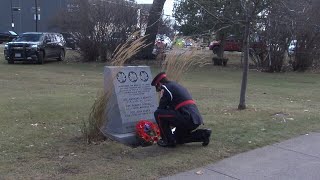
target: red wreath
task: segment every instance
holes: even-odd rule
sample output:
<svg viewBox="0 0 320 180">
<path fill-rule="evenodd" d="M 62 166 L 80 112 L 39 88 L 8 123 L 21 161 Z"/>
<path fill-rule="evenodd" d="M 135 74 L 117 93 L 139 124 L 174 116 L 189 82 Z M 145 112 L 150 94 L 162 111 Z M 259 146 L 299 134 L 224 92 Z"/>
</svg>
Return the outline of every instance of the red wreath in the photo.
<svg viewBox="0 0 320 180">
<path fill-rule="evenodd" d="M 150 145 L 157 142 L 160 138 L 160 131 L 157 125 L 157 124 L 150 122 L 152 121 L 144 120 L 140 120 L 136 125 L 136 129 L 137 137 L 142 141 L 142 145 Z"/>
</svg>

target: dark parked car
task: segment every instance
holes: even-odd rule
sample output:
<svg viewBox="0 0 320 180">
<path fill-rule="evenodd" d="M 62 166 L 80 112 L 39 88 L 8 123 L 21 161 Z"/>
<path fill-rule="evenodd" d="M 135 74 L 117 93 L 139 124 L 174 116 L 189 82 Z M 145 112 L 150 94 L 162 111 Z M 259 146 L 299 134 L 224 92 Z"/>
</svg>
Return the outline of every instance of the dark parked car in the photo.
<svg viewBox="0 0 320 180">
<path fill-rule="evenodd" d="M 39 64 L 43 64 L 44 60 L 48 58 L 55 58 L 60 61 L 64 60 L 65 56 L 65 41 L 62 35 L 58 33 L 49 33 L 31 32 L 27 32 L 29 33 L 24 33 L 20 35 L 15 39 L 11 42 L 5 44 L 4 55 L 9 64 L 13 64 L 15 60 L 16 61 L 35 61 Z"/>
<path fill-rule="evenodd" d="M 11 41 L 18 36 L 17 33 L 16 33 L 13 31 L 8 31 L 6 32 L 0 32 L 0 44 L 2 44 L 4 42 L 9 42 Z"/>
<path fill-rule="evenodd" d="M 62 34 L 66 42 L 66 47 L 70 48 L 74 50 L 77 48 L 77 43 L 76 38 L 73 34 L 65 32 L 60 33 Z"/>
</svg>

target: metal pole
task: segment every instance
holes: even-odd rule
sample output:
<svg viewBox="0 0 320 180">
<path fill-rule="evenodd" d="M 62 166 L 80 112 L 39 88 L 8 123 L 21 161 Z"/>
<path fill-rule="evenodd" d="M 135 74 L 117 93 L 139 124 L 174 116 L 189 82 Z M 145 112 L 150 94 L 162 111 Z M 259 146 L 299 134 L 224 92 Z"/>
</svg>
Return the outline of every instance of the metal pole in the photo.
<svg viewBox="0 0 320 180">
<path fill-rule="evenodd" d="M 37 0 L 35 0 L 35 16 L 36 16 L 35 20 L 36 22 L 35 21 L 36 28 L 36 32 L 38 32 L 38 9 Z"/>
<path fill-rule="evenodd" d="M 13 14 L 13 4 L 12 0 L 11 1 L 11 23 L 12 31 L 14 31 L 14 20 L 13 17 L 14 19 Z"/>
</svg>

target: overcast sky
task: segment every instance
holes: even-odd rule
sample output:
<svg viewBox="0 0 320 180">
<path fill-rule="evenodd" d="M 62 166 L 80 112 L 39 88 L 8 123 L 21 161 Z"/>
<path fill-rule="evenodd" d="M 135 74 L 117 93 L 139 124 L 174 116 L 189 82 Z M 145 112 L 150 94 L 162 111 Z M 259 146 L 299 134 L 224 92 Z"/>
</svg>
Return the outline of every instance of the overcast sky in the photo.
<svg viewBox="0 0 320 180">
<path fill-rule="evenodd" d="M 167 15 L 172 15 L 173 3 L 174 0 L 166 0 L 166 2 L 164 6 L 164 14 Z M 153 2 L 153 0 L 136 0 L 138 4 L 152 4 Z"/>
</svg>

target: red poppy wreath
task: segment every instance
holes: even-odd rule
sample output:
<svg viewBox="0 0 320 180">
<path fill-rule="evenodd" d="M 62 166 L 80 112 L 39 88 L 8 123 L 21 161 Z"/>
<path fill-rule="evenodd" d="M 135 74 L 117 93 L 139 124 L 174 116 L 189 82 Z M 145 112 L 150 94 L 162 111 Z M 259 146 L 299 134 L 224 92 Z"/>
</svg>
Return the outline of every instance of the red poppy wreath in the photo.
<svg viewBox="0 0 320 180">
<path fill-rule="evenodd" d="M 160 131 L 157 125 L 157 124 L 147 120 L 140 120 L 136 125 L 136 131 L 137 137 L 141 145 L 145 146 L 147 145 L 151 145 L 157 142 L 160 138 Z"/>
</svg>

